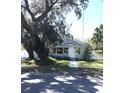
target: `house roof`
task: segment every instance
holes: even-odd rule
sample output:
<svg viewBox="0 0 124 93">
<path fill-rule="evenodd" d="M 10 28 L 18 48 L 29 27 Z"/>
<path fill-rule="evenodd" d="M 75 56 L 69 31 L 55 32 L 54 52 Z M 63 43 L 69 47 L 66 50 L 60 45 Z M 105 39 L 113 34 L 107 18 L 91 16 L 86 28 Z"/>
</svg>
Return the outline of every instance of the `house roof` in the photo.
<svg viewBox="0 0 124 93">
<path fill-rule="evenodd" d="M 83 42 L 82 42 L 77 39 L 66 38 L 68 37 L 64 38 L 63 37 L 63 42 L 57 46 L 83 46 Z"/>
</svg>

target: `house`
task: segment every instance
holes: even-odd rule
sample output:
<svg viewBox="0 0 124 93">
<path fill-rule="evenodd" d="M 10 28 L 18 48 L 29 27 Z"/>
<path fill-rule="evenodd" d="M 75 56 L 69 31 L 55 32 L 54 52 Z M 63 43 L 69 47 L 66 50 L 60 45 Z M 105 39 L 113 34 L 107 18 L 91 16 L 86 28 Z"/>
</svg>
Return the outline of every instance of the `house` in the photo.
<svg viewBox="0 0 124 93">
<path fill-rule="evenodd" d="M 49 56 L 57 57 L 66 58 L 70 58 L 71 55 L 73 55 L 74 58 L 74 55 L 76 59 L 82 59 L 83 57 L 83 43 L 80 41 L 75 39 L 71 39 L 66 37 L 67 38 L 63 38 L 63 42 L 54 47 L 50 47 L 49 50 Z M 72 49 L 74 49 L 73 54 L 72 52 L 71 48 Z M 70 53 L 69 51 L 70 50 Z"/>
</svg>

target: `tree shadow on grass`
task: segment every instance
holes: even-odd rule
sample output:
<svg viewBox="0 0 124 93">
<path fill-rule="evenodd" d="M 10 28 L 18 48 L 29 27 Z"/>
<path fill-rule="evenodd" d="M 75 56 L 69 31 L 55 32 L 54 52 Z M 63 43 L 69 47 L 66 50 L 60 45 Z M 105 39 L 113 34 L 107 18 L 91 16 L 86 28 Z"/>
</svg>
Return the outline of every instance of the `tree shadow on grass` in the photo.
<svg viewBox="0 0 124 93">
<path fill-rule="evenodd" d="M 102 78 L 96 77 L 98 78 L 94 77 L 96 78 L 90 77 L 89 79 L 88 75 L 82 76 L 84 74 L 73 74 L 73 69 L 70 70 L 72 71 L 67 71 L 59 73 L 42 73 L 38 74 L 34 73 L 24 73 L 22 74 L 21 83 L 21 93 L 95 93 L 99 90 L 98 89 L 94 87 L 97 86 L 101 86 L 102 88 Z"/>
<path fill-rule="evenodd" d="M 74 68 L 70 68 L 67 66 L 63 65 L 59 64 L 61 65 L 55 65 L 41 66 L 27 66 L 21 67 L 21 74 L 33 72 L 34 73 L 38 72 L 39 73 L 61 73 L 61 74 L 65 72 L 67 72 L 71 74 L 82 74 L 84 77 L 84 75 L 88 75 L 93 77 L 98 76 L 103 76 L 103 69 L 95 68 L 82 68 L 78 67 L 80 68 L 76 68 L 72 69 Z"/>
</svg>

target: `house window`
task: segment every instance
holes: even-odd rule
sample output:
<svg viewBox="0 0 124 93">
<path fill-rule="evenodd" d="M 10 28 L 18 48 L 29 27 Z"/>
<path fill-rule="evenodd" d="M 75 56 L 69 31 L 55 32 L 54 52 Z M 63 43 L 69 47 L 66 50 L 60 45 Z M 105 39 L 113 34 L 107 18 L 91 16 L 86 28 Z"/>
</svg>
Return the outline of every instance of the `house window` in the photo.
<svg viewBox="0 0 124 93">
<path fill-rule="evenodd" d="M 68 48 L 64 48 L 64 53 L 67 54 L 68 54 Z"/>
<path fill-rule="evenodd" d="M 57 48 L 57 53 L 59 54 L 63 54 L 63 48 Z"/>
<path fill-rule="evenodd" d="M 76 53 L 80 54 L 80 48 L 76 48 Z"/>
<path fill-rule="evenodd" d="M 56 48 L 53 48 L 53 53 L 56 53 Z"/>
</svg>

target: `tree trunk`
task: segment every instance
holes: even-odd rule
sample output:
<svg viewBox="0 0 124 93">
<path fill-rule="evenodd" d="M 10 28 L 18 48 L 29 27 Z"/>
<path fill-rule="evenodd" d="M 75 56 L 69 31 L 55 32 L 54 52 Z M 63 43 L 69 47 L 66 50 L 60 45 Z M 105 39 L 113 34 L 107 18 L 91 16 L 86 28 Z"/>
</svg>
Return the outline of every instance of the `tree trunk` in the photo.
<svg viewBox="0 0 124 93">
<path fill-rule="evenodd" d="M 45 45 L 45 41 L 43 37 L 41 41 L 39 37 L 35 32 L 37 31 L 33 31 L 36 29 L 31 29 L 33 28 L 29 25 L 27 23 L 22 12 L 21 13 L 21 25 L 25 30 L 26 28 L 26 30 L 31 36 L 30 35 L 30 40 L 23 39 L 24 42 L 23 41 L 24 44 L 24 46 L 27 51 L 28 52 L 31 59 L 34 59 L 33 51 L 35 51 L 37 54 L 40 60 L 39 61 L 40 63 L 38 64 L 47 64 L 45 63 L 44 59 L 45 61 L 48 57 L 48 51 Z M 28 43 L 24 43 L 26 41 L 31 41 Z M 47 60 L 46 62 L 49 63 Z"/>
<path fill-rule="evenodd" d="M 34 59 L 34 56 L 32 46 L 28 44 L 24 44 L 23 42 L 23 44 L 29 55 L 30 60 L 31 59 Z"/>
</svg>

